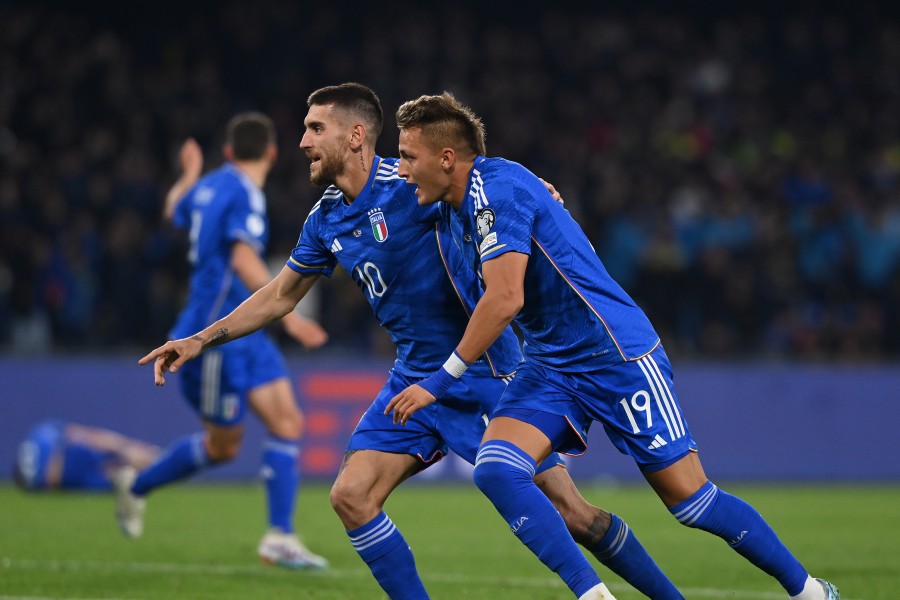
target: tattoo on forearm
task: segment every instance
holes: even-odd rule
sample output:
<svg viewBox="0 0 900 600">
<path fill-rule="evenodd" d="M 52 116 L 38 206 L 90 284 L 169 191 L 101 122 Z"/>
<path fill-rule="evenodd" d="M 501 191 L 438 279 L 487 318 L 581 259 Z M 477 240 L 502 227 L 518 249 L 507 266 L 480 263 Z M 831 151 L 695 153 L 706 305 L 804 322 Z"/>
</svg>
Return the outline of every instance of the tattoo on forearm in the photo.
<svg viewBox="0 0 900 600">
<path fill-rule="evenodd" d="M 229 333 L 227 328 L 220 328 L 215 332 L 205 344 L 208 347 L 212 347 L 217 346 L 224 343 L 228 341 L 229 337 Z"/>
</svg>

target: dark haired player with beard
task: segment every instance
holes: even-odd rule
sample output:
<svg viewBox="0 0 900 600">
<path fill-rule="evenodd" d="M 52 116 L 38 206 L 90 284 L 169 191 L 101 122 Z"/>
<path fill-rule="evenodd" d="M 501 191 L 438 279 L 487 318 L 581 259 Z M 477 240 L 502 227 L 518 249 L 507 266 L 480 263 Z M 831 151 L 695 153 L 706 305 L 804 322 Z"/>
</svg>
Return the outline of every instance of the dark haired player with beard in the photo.
<svg viewBox="0 0 900 600">
<path fill-rule="evenodd" d="M 397 359 L 388 379 L 350 438 L 344 460 L 331 492 L 331 501 L 353 545 L 390 598 L 418 600 L 428 597 L 408 544 L 382 507 L 396 486 L 444 456 L 450 449 L 472 463 L 489 415 L 522 358 L 518 340 L 509 328 L 476 358 L 470 371 L 452 386 L 443 398 L 400 426 L 384 413 L 389 400 L 407 386 L 418 382 L 439 367 L 465 329 L 480 292 L 476 277 L 439 221 L 438 207 L 418 207 L 412 190 L 397 173 L 397 160 L 375 155 L 375 143 L 382 126 L 381 102 L 366 86 L 350 83 L 321 89 L 310 95 L 301 147 L 312 161 L 309 174 L 314 185 L 330 185 L 311 211 L 287 265 L 275 279 L 228 316 L 190 338 L 170 342 L 142 358 L 143 365 L 155 359 L 156 382 L 162 383 L 165 370 L 174 371 L 204 350 L 250 333 L 291 310 L 321 274 L 330 275 L 338 263 L 353 277 L 397 347 Z M 563 515 L 570 533 L 603 563 L 649 597 L 660 599 L 682 598 L 621 519 L 585 502 L 558 457 L 554 454 L 537 467 L 534 481 Z"/>
</svg>

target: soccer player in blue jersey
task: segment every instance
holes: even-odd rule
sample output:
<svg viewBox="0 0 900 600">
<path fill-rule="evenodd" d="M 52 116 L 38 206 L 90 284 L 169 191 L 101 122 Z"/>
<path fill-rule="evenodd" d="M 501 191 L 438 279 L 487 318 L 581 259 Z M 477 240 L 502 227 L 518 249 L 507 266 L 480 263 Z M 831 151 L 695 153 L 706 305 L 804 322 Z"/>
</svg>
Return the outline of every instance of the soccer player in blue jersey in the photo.
<svg viewBox="0 0 900 600">
<path fill-rule="evenodd" d="M 152 464 L 160 456 L 160 449 L 152 444 L 128 437 L 107 429 L 83 425 L 56 419 L 49 419 L 35 424 L 19 444 L 13 470 L 13 480 L 23 489 L 35 492 L 59 490 L 95 492 L 111 492 L 116 479 Z"/>
<path fill-rule="evenodd" d="M 214 465 L 235 459 L 244 433 L 242 421 L 249 407 L 266 427 L 261 470 L 266 483 L 269 528 L 258 545 L 258 555 L 265 562 L 289 568 L 325 568 L 327 561 L 307 550 L 294 531 L 294 512 L 299 480 L 298 455 L 303 423 L 283 356 L 265 332 L 259 331 L 223 348 L 206 353 L 202 359 L 185 366 L 179 380 L 181 391 L 203 422 L 204 430 L 175 441 L 161 459 L 119 487 L 119 520 L 125 534 L 134 537 L 141 534 L 144 497 L 153 490 Z M 261 113 L 239 113 L 228 122 L 224 152 L 226 164 L 202 177 L 203 154 L 194 140 L 187 140 L 180 152 L 182 174 L 167 194 L 164 213 L 177 227 L 189 229 L 191 277 L 188 301 L 171 333 L 176 337 L 186 336 L 209 325 L 228 313 L 269 281 L 270 275 L 262 256 L 267 239 L 266 201 L 262 189 L 277 155 L 276 134 L 272 121 Z M 287 332 L 306 347 L 317 347 L 328 339 L 320 325 L 286 311 L 281 322 Z"/>
<path fill-rule="evenodd" d="M 353 545 L 392 600 L 428 598 L 409 546 L 382 508 L 388 496 L 400 484 L 452 450 L 473 464 L 487 417 L 522 358 L 516 335 L 508 328 L 474 362 L 468 373 L 451 387 L 441 401 L 415 415 L 402 427 L 384 412 L 390 398 L 439 367 L 464 330 L 481 291 L 476 278 L 453 243 L 437 206 L 418 206 L 411 187 L 397 175 L 397 160 L 375 155 L 375 143 L 382 126 L 382 110 L 377 96 L 367 87 L 353 83 L 319 89 L 310 96 L 301 147 L 311 161 L 311 182 L 330 186 L 311 211 L 287 265 L 275 279 L 228 316 L 190 338 L 166 343 L 140 360 L 143 365 L 155 359 L 155 378 L 160 385 L 166 370 L 174 371 L 202 351 L 255 330 L 291 310 L 321 274 L 329 276 L 338 263 L 353 277 L 397 347 L 397 358 L 388 380 L 353 432 L 330 498 Z M 555 454 L 536 469 L 535 483 L 557 505 L 572 535 L 606 565 L 648 596 L 665 599 L 682 597 L 649 556 L 625 523 L 618 517 L 590 505 L 581 496 Z"/>
<path fill-rule="evenodd" d="M 493 413 L 477 455 L 474 477 L 477 485 L 511 526 L 516 536 L 565 581 L 576 596 L 586 595 L 601 582 L 573 542 L 561 549 L 565 524 L 532 480 L 535 467 L 553 452 L 584 453 L 587 431 L 593 421 L 600 421 L 616 448 L 633 457 L 650 485 L 681 524 L 714 533 L 756 566 L 777 579 L 792 599 L 833 600 L 840 596 L 833 584 L 812 578 L 753 507 L 708 481 L 673 388 L 672 368 L 657 335 L 644 313 L 608 274 L 582 230 L 561 205 L 553 201 L 536 176 L 517 163 L 485 156 L 484 130 L 479 117 L 448 93 L 408 101 L 398 111 L 400 161 L 398 174 L 416 186 L 418 204 L 429 205 L 439 202 L 470 265 L 479 271 L 485 288 L 462 338 L 441 369 L 393 398 L 386 409 L 402 424 L 448 391 L 515 318 L 523 333 L 525 360 Z"/>
</svg>

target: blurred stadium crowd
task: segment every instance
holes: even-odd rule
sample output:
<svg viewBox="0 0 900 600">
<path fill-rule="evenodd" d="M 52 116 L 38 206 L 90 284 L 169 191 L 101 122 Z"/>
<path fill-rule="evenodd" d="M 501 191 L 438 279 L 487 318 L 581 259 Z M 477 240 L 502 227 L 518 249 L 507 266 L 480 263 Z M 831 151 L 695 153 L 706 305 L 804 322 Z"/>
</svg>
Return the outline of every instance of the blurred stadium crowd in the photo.
<svg viewBox="0 0 900 600">
<path fill-rule="evenodd" d="M 394 111 L 401 101 L 448 88 L 485 118 L 489 153 L 518 160 L 557 186 L 611 272 L 651 316 L 671 354 L 683 357 L 884 360 L 900 356 L 900 26 L 888 4 L 857 2 L 843 14 L 784 14 L 780 9 L 692 14 L 648 9 L 546 8 L 538 15 L 524 10 L 416 3 L 388 15 L 374 5 L 356 10 L 263 0 L 212 4 L 178 15 L 146 8 L 50 8 L 32 3 L 0 3 L 0 347 L 14 351 L 151 347 L 163 341 L 183 298 L 187 277 L 184 236 L 161 224 L 162 196 L 173 180 L 176 148 L 186 136 L 195 136 L 207 152 L 207 168 L 220 162 L 221 131 L 229 115 L 253 108 L 271 114 L 279 128 L 281 155 L 266 187 L 272 231 L 269 256 L 282 265 L 320 191 L 309 184 L 307 162 L 298 148 L 308 93 L 320 86 L 356 79 L 379 91 L 387 116 L 378 152 L 396 155 Z M 365 303 L 346 276 L 323 287 L 323 320 L 336 346 L 389 354 Z"/>
</svg>

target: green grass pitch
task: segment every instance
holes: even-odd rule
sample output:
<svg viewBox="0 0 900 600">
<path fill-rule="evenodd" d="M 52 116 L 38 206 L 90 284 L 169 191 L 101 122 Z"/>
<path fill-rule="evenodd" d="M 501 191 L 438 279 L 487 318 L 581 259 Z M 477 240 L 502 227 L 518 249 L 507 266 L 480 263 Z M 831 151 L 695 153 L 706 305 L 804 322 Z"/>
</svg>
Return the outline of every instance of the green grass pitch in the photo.
<svg viewBox="0 0 900 600">
<path fill-rule="evenodd" d="M 379 599 L 385 596 L 353 550 L 328 503 L 328 485 L 304 485 L 296 522 L 309 547 L 332 561 L 326 572 L 290 572 L 258 564 L 254 550 L 264 528 L 262 487 L 255 485 L 186 484 L 159 491 L 150 497 L 144 537 L 136 541 L 122 538 L 113 519 L 114 502 L 111 495 L 27 494 L 8 486 L 0 486 L 0 600 L 91 599 L 149 600 L 154 599 Z M 572 598 L 568 590 L 517 541 L 488 503 L 473 486 L 408 484 L 397 490 L 385 507 L 412 547 L 421 573 L 433 599 L 544 600 Z M 754 504 L 811 572 L 830 579 L 840 586 L 844 600 L 900 599 L 900 486 L 722 486 Z M 775 581 L 757 571 L 715 537 L 679 526 L 645 485 L 621 487 L 583 487 L 586 498 L 623 516 L 648 550 L 688 598 L 777 600 L 787 598 Z M 643 597 L 601 566 L 600 574 L 620 600 Z"/>
</svg>

